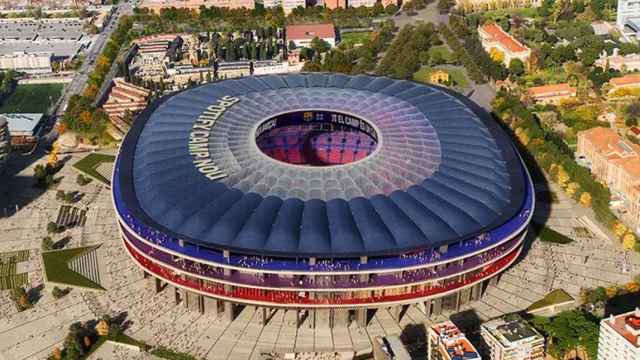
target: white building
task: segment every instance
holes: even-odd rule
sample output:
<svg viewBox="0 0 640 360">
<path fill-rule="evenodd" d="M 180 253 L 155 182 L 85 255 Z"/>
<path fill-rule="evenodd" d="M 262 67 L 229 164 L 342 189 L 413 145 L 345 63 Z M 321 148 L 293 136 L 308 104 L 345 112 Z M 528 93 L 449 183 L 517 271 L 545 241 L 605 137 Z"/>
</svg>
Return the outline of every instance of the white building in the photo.
<svg viewBox="0 0 640 360">
<path fill-rule="evenodd" d="M 629 20 L 631 20 L 635 18 L 636 22 L 640 21 L 640 0 L 618 0 L 617 12 L 616 25 L 621 29 L 630 24 Z M 635 29 L 636 32 L 640 31 L 640 29 Z"/>
<path fill-rule="evenodd" d="M 481 325 L 481 335 L 488 347 L 489 360 L 543 360 L 545 355 L 544 352 L 544 337 L 529 325 L 518 315 L 506 315 L 506 316 L 492 320 Z"/>
<path fill-rule="evenodd" d="M 450 321 L 446 321 L 441 323 L 435 324 L 428 329 L 428 345 L 427 349 L 428 353 L 427 360 L 455 360 L 459 359 L 470 360 L 481 360 L 481 357 L 471 342 L 466 337 L 464 333 L 459 330 L 457 326 Z"/>
<path fill-rule="evenodd" d="M 600 328 L 597 360 L 636 360 L 640 359 L 640 309 L 636 308 L 636 310 L 603 319 L 600 324 Z"/>
<path fill-rule="evenodd" d="M 358 7 L 362 6 L 369 7 L 373 7 L 376 3 L 378 1 L 374 0 L 349 0 L 347 6 L 352 7 Z"/>
<path fill-rule="evenodd" d="M 288 42 L 293 41 L 297 47 L 310 47 L 312 40 L 317 37 L 327 42 L 331 47 L 335 47 L 336 43 L 336 36 L 335 29 L 333 24 L 308 24 L 306 25 L 290 25 L 286 27 L 286 37 Z"/>
<path fill-rule="evenodd" d="M 32 73 L 46 73 L 52 71 L 51 63 L 52 53 L 35 53 L 15 52 L 12 54 L 0 55 L 0 70 L 9 70 L 9 69 L 21 72 Z"/>
</svg>

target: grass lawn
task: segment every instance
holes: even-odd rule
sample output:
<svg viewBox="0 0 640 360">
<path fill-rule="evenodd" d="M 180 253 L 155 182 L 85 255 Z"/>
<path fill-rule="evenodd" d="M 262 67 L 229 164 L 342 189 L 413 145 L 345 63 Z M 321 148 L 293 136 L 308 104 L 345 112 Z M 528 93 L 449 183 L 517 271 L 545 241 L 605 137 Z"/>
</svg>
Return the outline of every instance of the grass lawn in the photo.
<svg viewBox="0 0 640 360">
<path fill-rule="evenodd" d="M 537 236 L 541 241 L 546 242 L 560 244 L 566 244 L 570 243 L 574 240 L 552 229 L 542 225 L 533 222 L 533 229 L 537 235 Z"/>
<path fill-rule="evenodd" d="M 49 251 L 42 253 L 43 263 L 47 281 L 56 283 L 93 289 L 105 290 L 104 288 L 76 272 L 69 269 L 67 263 L 76 257 L 80 256 L 89 251 L 93 250 L 98 246 L 89 246 L 70 249 Z"/>
<path fill-rule="evenodd" d="M 508 15 L 512 15 L 516 14 L 526 18 L 534 18 L 538 16 L 537 8 L 530 8 L 528 7 L 526 8 L 502 9 L 491 11 L 486 11 L 482 13 L 484 17 L 495 21 L 495 20 L 503 18 Z"/>
<path fill-rule="evenodd" d="M 553 305 L 562 303 L 574 300 L 574 298 L 572 297 L 562 289 L 556 289 L 551 292 L 541 299 L 535 302 L 528 307 L 527 310 L 530 311 Z"/>
<path fill-rule="evenodd" d="M 38 84 L 36 85 L 18 85 L 14 92 L 0 103 L 0 113 L 46 113 L 50 106 L 61 96 L 64 84 Z"/>
<path fill-rule="evenodd" d="M 449 74 L 454 83 L 454 85 L 463 88 L 469 87 L 469 81 L 464 71 L 464 70 L 456 68 L 450 69 L 449 67 L 445 69 Z M 428 67 L 424 67 L 414 74 L 412 78 L 416 81 L 424 83 L 429 83 L 429 74 L 433 71 L 438 69 L 438 67 L 432 68 Z"/>
<path fill-rule="evenodd" d="M 341 33 L 341 42 L 339 43 L 352 44 L 361 44 L 370 39 L 371 35 L 371 32 L 366 31 L 368 32 L 355 32 Z"/>
<path fill-rule="evenodd" d="M 88 155 L 74 164 L 73 167 L 79 171 L 90 177 L 107 185 L 110 185 L 110 179 L 108 179 L 97 171 L 98 166 L 103 163 L 114 163 L 116 157 L 112 155 L 93 153 Z"/>
<path fill-rule="evenodd" d="M 6 290 L 25 285 L 28 280 L 28 273 L 16 273 L 17 263 L 29 260 L 29 250 L 18 251 L 0 253 L 0 290 Z"/>
<path fill-rule="evenodd" d="M 451 52 L 447 46 L 443 45 L 442 46 L 438 46 L 432 47 L 428 50 L 430 57 L 434 57 L 432 56 L 437 53 L 441 55 L 442 59 L 444 59 L 446 63 L 451 63 L 454 61 L 452 52 Z"/>
</svg>

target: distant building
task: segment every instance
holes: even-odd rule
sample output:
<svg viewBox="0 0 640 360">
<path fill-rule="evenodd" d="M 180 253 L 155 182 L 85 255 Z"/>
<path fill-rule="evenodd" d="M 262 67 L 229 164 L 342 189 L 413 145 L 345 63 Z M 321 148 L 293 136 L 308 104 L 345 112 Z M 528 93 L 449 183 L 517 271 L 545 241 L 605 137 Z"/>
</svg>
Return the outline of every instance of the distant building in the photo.
<svg viewBox="0 0 640 360">
<path fill-rule="evenodd" d="M 430 83 L 437 84 L 444 84 L 448 82 L 449 82 L 450 78 L 449 74 L 447 71 L 443 70 L 435 70 L 429 74 L 429 79 Z"/>
<path fill-rule="evenodd" d="M 52 57 L 52 53 L 34 53 L 16 52 L 10 55 L 0 55 L 0 70 L 14 70 L 19 72 L 32 73 L 46 73 L 52 71 L 51 61 Z"/>
<path fill-rule="evenodd" d="M 640 146 L 624 140 L 620 137 L 614 129 L 601 127 L 597 127 L 577 133 L 578 141 L 576 155 L 580 162 L 589 168 L 594 177 L 608 186 L 611 192 L 613 202 L 621 204 L 621 217 L 637 231 L 640 230 Z"/>
<path fill-rule="evenodd" d="M 427 360 L 481 360 L 481 357 L 471 342 L 466 338 L 465 334 L 460 331 L 457 326 L 450 321 L 446 321 L 429 327 L 427 337 L 428 345 L 427 349 L 428 353 Z"/>
<path fill-rule="evenodd" d="M 0 175 L 4 172 L 10 151 L 11 147 L 10 140 L 10 135 L 8 127 L 8 123 L 6 119 L 0 116 Z"/>
<path fill-rule="evenodd" d="M 605 52 L 596 60 L 595 65 L 602 68 L 606 70 L 610 69 L 614 69 L 620 71 L 640 71 L 640 54 L 629 54 L 625 56 L 618 55 L 618 49 L 614 49 L 613 55 L 607 56 Z"/>
<path fill-rule="evenodd" d="M 310 47 L 312 40 L 317 37 L 327 42 L 333 48 L 336 44 L 336 36 L 334 24 L 308 24 L 306 25 L 290 25 L 286 27 L 286 35 L 287 41 L 293 41 L 297 47 Z"/>
<path fill-rule="evenodd" d="M 612 315 L 609 317 L 601 320 L 598 347 L 598 353 L 597 360 L 635 360 L 640 359 L 640 309 L 636 308 L 636 310 L 630 312 L 617 315 Z"/>
<path fill-rule="evenodd" d="M 122 78 L 113 78 L 113 87 L 111 87 L 108 99 L 102 107 L 109 117 L 113 128 L 109 131 L 112 137 L 119 139 L 128 132 L 131 125 L 131 119 L 125 116 L 127 112 L 132 115 L 146 108 L 149 95 L 149 91 L 147 89 L 128 83 Z"/>
<path fill-rule="evenodd" d="M 610 87 L 611 85 L 610 93 L 620 89 L 627 88 L 640 88 L 640 74 L 629 74 L 624 76 L 611 79 L 609 81 Z"/>
<path fill-rule="evenodd" d="M 210 7 L 216 7 L 234 9 L 243 8 L 250 9 L 254 9 L 255 5 L 254 0 L 142 0 L 139 6 L 140 7 L 159 14 L 161 10 L 167 8 L 186 9 L 199 12 L 201 6 Z"/>
<path fill-rule="evenodd" d="M 487 345 L 491 360 L 543 360 L 545 355 L 544 350 L 544 338 L 518 315 L 506 315 L 506 316 L 492 320 L 481 325 L 481 335 Z"/>
<path fill-rule="evenodd" d="M 532 87 L 527 89 L 527 95 L 537 103 L 542 104 L 559 104 L 561 101 L 576 97 L 577 92 L 577 88 L 573 87 L 566 83 L 560 83 L 562 84 L 557 84 Z"/>
<path fill-rule="evenodd" d="M 354 8 L 362 6 L 368 7 L 372 7 L 376 4 L 377 0 L 348 0 L 347 6 L 350 7 L 354 7 Z"/>
<path fill-rule="evenodd" d="M 483 48 L 489 53 L 497 51 L 503 55 L 502 63 L 508 67 L 512 59 L 520 59 L 523 63 L 527 64 L 531 55 L 531 49 L 530 49 L 518 41 L 496 24 L 494 23 L 490 23 L 479 27 L 478 32 Z"/>
<path fill-rule="evenodd" d="M 481 11 L 485 11 L 495 9 L 520 8 L 537 7 L 541 6 L 542 1 L 540 0 L 466 0 L 455 0 L 455 8 L 466 12 Z"/>
<path fill-rule="evenodd" d="M 0 114 L 0 119 L 4 119 L 7 123 L 10 137 L 10 142 L 11 146 L 16 148 L 33 146 L 38 140 L 44 125 L 44 114 L 40 113 L 12 113 L 8 114 Z"/>
</svg>

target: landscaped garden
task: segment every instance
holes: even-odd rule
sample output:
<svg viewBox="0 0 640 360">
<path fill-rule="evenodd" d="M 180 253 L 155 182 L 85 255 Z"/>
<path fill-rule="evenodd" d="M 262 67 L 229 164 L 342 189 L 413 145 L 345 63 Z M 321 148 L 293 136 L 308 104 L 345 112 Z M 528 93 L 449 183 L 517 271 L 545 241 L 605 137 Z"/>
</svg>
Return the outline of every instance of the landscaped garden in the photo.
<svg viewBox="0 0 640 360">
<path fill-rule="evenodd" d="M 364 32 L 351 32 L 341 33 L 341 44 L 347 44 L 351 45 L 362 44 L 366 41 L 370 40 L 371 36 L 372 33 L 368 31 Z"/>
<path fill-rule="evenodd" d="M 84 276 L 70 269 L 68 265 L 73 259 L 95 250 L 98 246 L 89 246 L 70 249 L 47 251 L 42 253 L 45 274 L 47 282 L 98 290 L 105 290 L 102 286 L 90 280 Z"/>
<path fill-rule="evenodd" d="M 28 273 L 17 273 L 17 263 L 27 261 L 29 258 L 29 251 L 26 250 L 12 252 L 0 253 L 0 290 L 4 290 L 16 288 L 25 285 L 28 281 Z"/>
<path fill-rule="evenodd" d="M 111 155 L 93 153 L 88 155 L 74 164 L 73 167 L 84 174 L 106 185 L 110 185 L 110 175 L 105 172 L 104 167 L 106 166 L 113 167 L 113 163 L 115 162 L 115 156 Z"/>
</svg>

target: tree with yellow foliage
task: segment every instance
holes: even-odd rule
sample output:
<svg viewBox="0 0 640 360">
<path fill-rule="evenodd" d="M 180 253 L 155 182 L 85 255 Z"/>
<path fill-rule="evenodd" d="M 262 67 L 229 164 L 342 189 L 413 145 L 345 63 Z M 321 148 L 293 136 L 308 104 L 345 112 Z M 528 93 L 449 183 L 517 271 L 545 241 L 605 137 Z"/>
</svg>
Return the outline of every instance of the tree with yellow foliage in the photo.
<svg viewBox="0 0 640 360">
<path fill-rule="evenodd" d="M 91 113 L 89 111 L 85 110 L 80 113 L 79 118 L 81 122 L 87 124 L 91 123 L 92 117 Z"/>
<path fill-rule="evenodd" d="M 567 185 L 566 191 L 568 195 L 573 197 L 573 196 L 580 187 L 580 185 L 576 182 L 572 182 Z"/>
<path fill-rule="evenodd" d="M 625 251 L 629 251 L 634 249 L 636 241 L 636 237 L 633 233 L 629 232 L 630 233 L 625 234 L 622 241 L 623 248 Z"/>
<path fill-rule="evenodd" d="M 526 146 L 529 142 L 529 137 L 525 130 L 523 128 L 519 127 L 517 129 L 516 127 L 515 134 L 516 136 L 522 144 Z"/>
<path fill-rule="evenodd" d="M 628 292 L 633 293 L 640 291 L 640 284 L 639 284 L 634 281 L 632 281 L 626 284 L 625 283 L 625 288 Z"/>
<path fill-rule="evenodd" d="M 583 192 L 580 197 L 579 200 L 580 204 L 585 207 L 591 207 L 592 202 L 592 198 L 591 195 L 587 192 Z"/>
<path fill-rule="evenodd" d="M 567 183 L 570 179 L 569 175 L 566 171 L 562 166 L 558 166 L 558 172 L 556 178 L 557 183 L 562 187 L 565 188 L 567 185 Z"/>
<path fill-rule="evenodd" d="M 614 222 L 612 229 L 615 234 L 619 237 L 621 237 L 626 233 L 628 229 L 627 228 L 624 224 L 619 221 L 615 221 L 617 222 Z"/>
<path fill-rule="evenodd" d="M 109 324 L 105 319 L 101 319 L 96 326 L 96 330 L 99 335 L 102 336 L 107 336 L 109 333 Z"/>
<path fill-rule="evenodd" d="M 489 54 L 492 60 L 496 62 L 501 63 L 503 62 L 505 57 L 504 53 L 499 50 L 496 48 L 491 48 L 489 52 Z"/>
<path fill-rule="evenodd" d="M 607 297 L 610 299 L 616 296 L 618 292 L 618 288 L 615 286 L 610 286 L 612 287 L 608 287 L 606 290 Z"/>
</svg>

